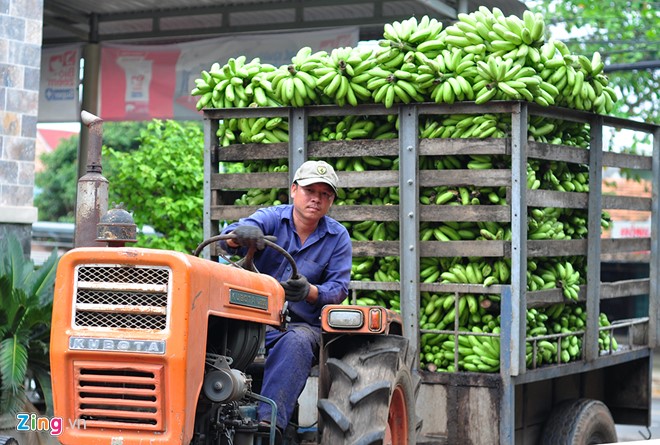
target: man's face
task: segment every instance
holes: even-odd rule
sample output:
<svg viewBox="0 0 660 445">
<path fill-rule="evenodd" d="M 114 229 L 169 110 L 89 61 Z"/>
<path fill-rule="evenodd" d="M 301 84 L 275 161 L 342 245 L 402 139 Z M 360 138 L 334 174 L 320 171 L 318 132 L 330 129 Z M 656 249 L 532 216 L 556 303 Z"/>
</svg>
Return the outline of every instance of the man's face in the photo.
<svg viewBox="0 0 660 445">
<path fill-rule="evenodd" d="M 295 212 L 304 219 L 318 220 L 326 214 L 334 200 L 335 196 L 332 187 L 325 183 L 316 183 L 306 186 L 301 186 L 295 183 L 291 187 L 291 195 Z"/>
</svg>

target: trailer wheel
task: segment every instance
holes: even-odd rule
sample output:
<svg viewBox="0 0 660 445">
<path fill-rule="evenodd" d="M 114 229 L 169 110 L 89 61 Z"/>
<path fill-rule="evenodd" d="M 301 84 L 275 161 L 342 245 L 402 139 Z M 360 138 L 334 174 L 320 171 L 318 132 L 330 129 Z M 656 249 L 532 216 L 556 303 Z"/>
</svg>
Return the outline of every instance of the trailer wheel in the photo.
<svg viewBox="0 0 660 445">
<path fill-rule="evenodd" d="M 541 445 L 589 445 L 613 443 L 617 443 L 617 435 L 615 425 L 609 410 L 601 401 L 589 399 L 574 399 L 562 403 L 554 408 L 544 427 L 541 439 Z"/>
<path fill-rule="evenodd" d="M 8 436 L 0 436 L 0 445 L 17 445 L 19 444 L 17 440 L 12 437 Z"/>
<path fill-rule="evenodd" d="M 397 336 L 373 337 L 341 358 L 328 358 L 327 365 L 331 379 L 328 398 L 319 400 L 318 407 L 323 420 L 323 428 L 321 434 L 321 445 L 353 444 L 368 445 L 407 445 L 414 442 L 414 437 L 418 424 L 415 417 L 415 399 L 420 377 L 413 375 L 414 356 L 406 338 Z"/>
</svg>

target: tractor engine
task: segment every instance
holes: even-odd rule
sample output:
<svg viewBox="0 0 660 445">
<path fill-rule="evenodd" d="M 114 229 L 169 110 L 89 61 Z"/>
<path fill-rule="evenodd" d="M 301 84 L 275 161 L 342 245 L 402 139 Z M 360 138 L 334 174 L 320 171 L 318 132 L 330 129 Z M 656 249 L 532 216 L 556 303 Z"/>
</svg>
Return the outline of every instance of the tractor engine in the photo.
<svg viewBox="0 0 660 445">
<path fill-rule="evenodd" d="M 273 403 L 257 394 L 261 381 L 253 381 L 252 375 L 255 371 L 260 378 L 262 371 L 262 360 L 254 361 L 263 346 L 265 326 L 250 322 L 221 319 L 215 319 L 209 325 L 204 381 L 197 408 L 195 424 L 195 435 L 191 444 L 252 444 L 254 436 L 258 433 L 257 406 L 258 400 Z"/>
<path fill-rule="evenodd" d="M 236 438 L 249 436 L 256 427 L 256 404 L 261 398 L 255 391 L 255 384 L 247 371 L 262 347 L 266 326 L 281 328 L 284 322 L 285 305 L 283 288 L 271 277 L 174 251 L 121 247 L 116 248 L 86 247 L 71 250 L 60 258 L 56 278 L 51 336 L 51 372 L 53 385 L 54 415 L 63 419 L 64 430 L 59 439 L 62 444 L 80 445 L 104 443 L 125 445 L 150 444 L 195 444 L 251 443 Z"/>
</svg>

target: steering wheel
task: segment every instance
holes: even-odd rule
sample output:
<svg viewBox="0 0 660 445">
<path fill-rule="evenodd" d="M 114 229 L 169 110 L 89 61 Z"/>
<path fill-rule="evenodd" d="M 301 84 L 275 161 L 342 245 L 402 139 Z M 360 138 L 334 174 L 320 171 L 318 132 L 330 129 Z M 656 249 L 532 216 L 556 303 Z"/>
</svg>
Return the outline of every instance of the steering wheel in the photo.
<svg viewBox="0 0 660 445">
<path fill-rule="evenodd" d="M 257 251 L 256 246 L 248 249 L 244 257 L 237 261 L 235 261 L 230 258 L 223 252 L 218 252 L 219 256 L 232 265 L 239 268 L 259 273 L 255 266 L 253 261 L 254 255 Z M 284 249 L 275 243 L 277 237 L 271 236 L 264 236 L 265 247 L 269 247 L 274 249 L 285 257 L 291 266 L 292 270 L 292 278 L 299 278 L 297 264 L 296 263 L 292 256 Z M 237 238 L 233 233 L 227 233 L 214 236 L 203 241 L 199 244 L 193 253 L 197 257 L 206 246 L 215 242 Z"/>
</svg>

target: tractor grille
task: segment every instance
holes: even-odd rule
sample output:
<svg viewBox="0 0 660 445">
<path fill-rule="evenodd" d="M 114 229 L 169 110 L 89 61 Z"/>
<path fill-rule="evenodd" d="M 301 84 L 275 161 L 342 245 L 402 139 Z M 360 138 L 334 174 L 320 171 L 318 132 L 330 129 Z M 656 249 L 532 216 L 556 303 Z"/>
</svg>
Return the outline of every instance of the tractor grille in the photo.
<svg viewBox="0 0 660 445">
<path fill-rule="evenodd" d="M 77 268 L 74 327 L 117 328 L 145 330 L 164 330 L 167 326 L 167 314 L 171 269 L 156 267 L 98 266 L 83 265 Z"/>
<path fill-rule="evenodd" d="M 86 427 L 134 429 L 158 431 L 163 431 L 163 402 L 162 391 L 163 367 L 159 365 L 142 365 L 114 363 L 108 364 L 84 362 L 75 362 L 74 367 L 74 376 L 76 387 L 74 406 L 76 419 L 80 419 L 82 424 Z"/>
</svg>

